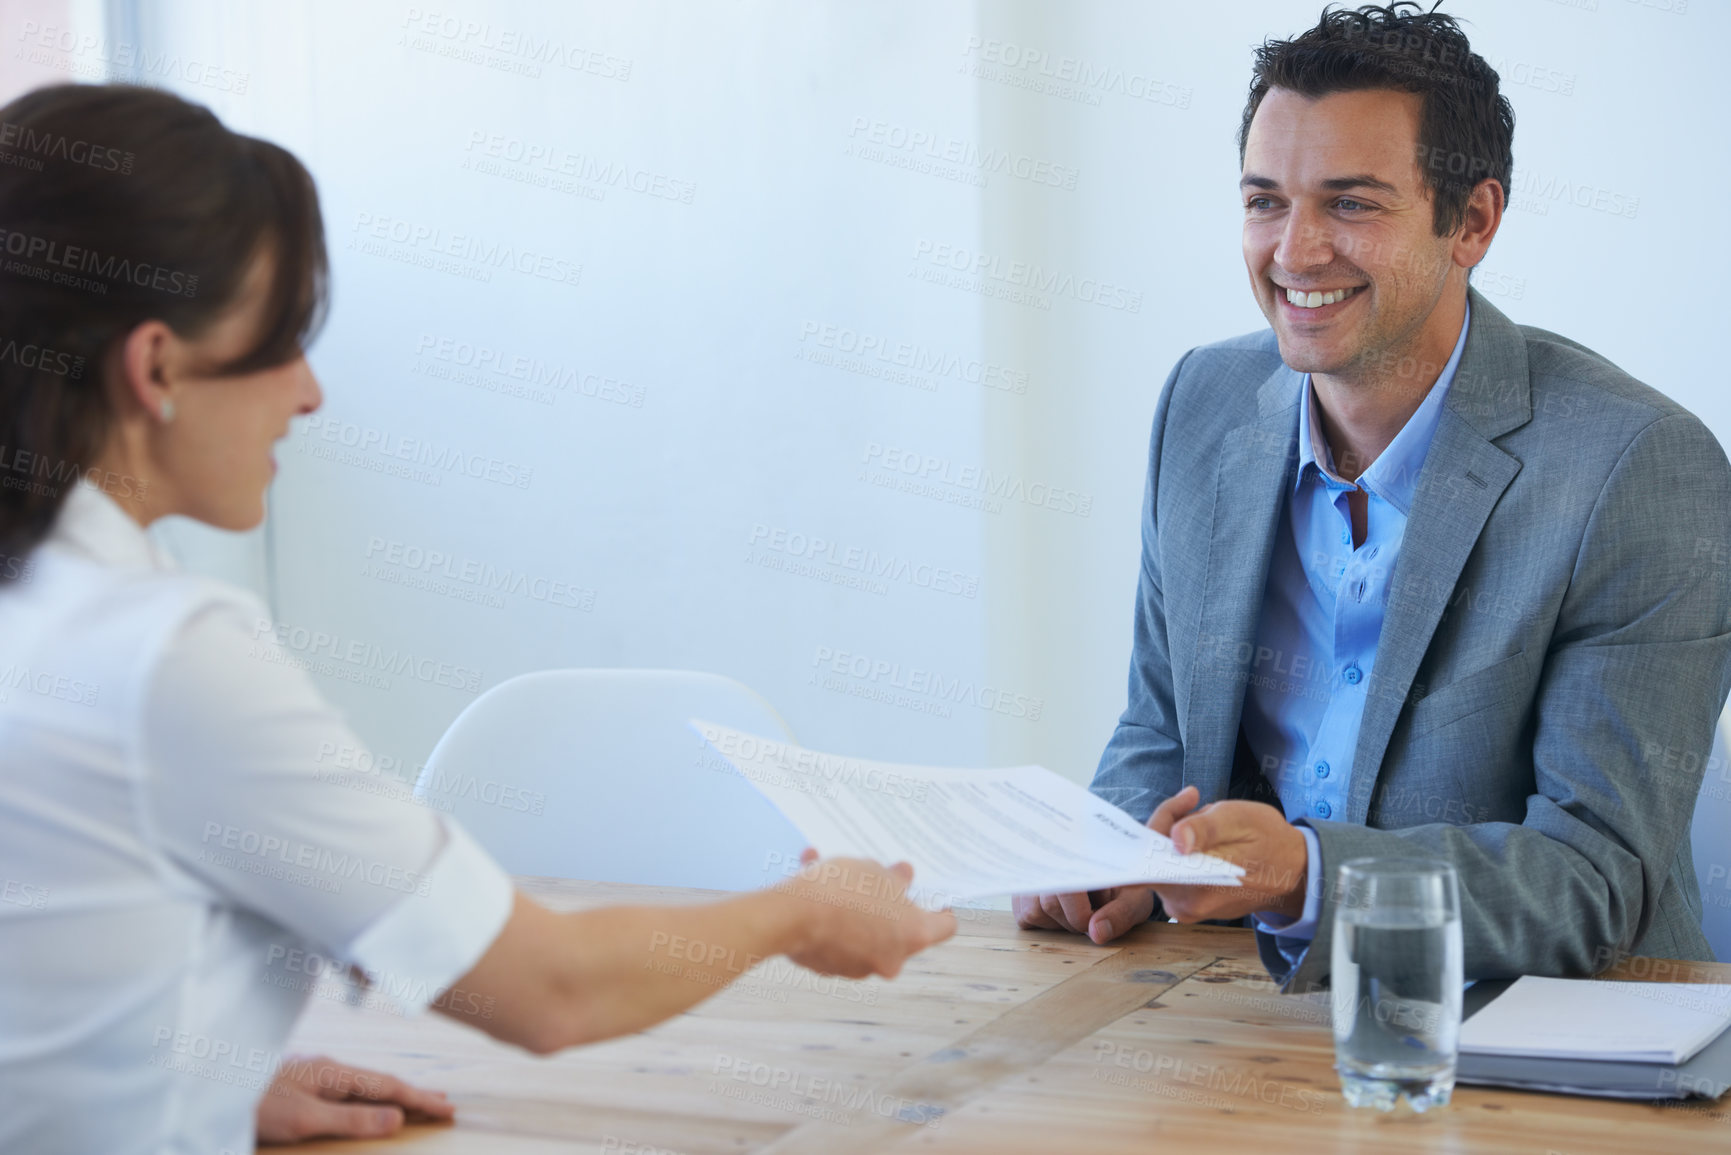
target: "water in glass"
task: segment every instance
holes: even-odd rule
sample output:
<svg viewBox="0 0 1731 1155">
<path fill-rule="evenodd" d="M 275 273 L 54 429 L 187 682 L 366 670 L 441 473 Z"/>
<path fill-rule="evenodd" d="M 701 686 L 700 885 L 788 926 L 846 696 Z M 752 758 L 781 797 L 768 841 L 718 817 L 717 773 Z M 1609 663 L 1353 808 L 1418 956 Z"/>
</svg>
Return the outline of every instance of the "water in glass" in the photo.
<svg viewBox="0 0 1731 1155">
<path fill-rule="evenodd" d="M 1453 1089 L 1462 996 L 1462 941 L 1454 872 L 1447 864 L 1396 860 L 1358 860 L 1343 867 L 1332 949 L 1333 1018 L 1337 1067 L 1348 1104 L 1392 1110 L 1403 1097 L 1417 1112 L 1447 1104 Z"/>
</svg>

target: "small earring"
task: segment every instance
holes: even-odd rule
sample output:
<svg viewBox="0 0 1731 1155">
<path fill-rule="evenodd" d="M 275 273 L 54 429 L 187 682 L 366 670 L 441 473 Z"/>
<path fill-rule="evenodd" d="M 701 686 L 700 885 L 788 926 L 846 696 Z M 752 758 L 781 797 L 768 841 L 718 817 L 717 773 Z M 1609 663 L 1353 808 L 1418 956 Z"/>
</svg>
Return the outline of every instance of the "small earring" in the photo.
<svg viewBox="0 0 1731 1155">
<path fill-rule="evenodd" d="M 173 421 L 175 416 L 175 409 L 173 401 L 165 398 L 161 406 L 159 413 L 161 422 L 165 424 Z"/>
</svg>

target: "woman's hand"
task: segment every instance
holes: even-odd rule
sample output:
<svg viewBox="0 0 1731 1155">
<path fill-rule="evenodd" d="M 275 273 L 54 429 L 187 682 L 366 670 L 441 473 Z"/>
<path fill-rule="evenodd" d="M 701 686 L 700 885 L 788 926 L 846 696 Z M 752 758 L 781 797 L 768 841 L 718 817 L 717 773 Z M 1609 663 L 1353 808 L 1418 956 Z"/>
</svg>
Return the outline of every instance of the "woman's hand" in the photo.
<svg viewBox="0 0 1731 1155">
<path fill-rule="evenodd" d="M 420 1121 L 450 1121 L 455 1111 L 443 1093 L 416 1088 L 390 1075 L 342 1064 L 324 1056 L 286 1058 L 257 1108 L 257 1137 L 260 1144 L 287 1144 L 313 1138 L 380 1138 L 396 1133 L 408 1117 Z"/>
<path fill-rule="evenodd" d="M 897 975 L 909 956 L 952 935 L 957 925 L 952 913 L 923 911 L 904 896 L 913 871 L 905 864 L 891 868 L 859 859 L 810 860 L 797 874 L 777 886 L 694 906 L 603 906 L 563 913 L 551 911 L 519 892 L 504 928 L 473 969 L 454 984 L 481 997 L 492 1013 L 478 1018 L 448 1003 L 437 1010 L 541 1055 L 644 1029 L 712 996 L 772 956 L 785 955 L 810 970 L 853 978 Z"/>
<path fill-rule="evenodd" d="M 820 860 L 808 849 L 800 873 L 776 889 L 794 900 L 795 944 L 786 953 L 797 964 L 819 972 L 857 978 L 875 974 L 888 978 L 896 977 L 907 957 L 951 936 L 958 925 L 951 911 L 929 912 L 908 901 L 904 894 L 914 872 L 906 862 L 886 868 L 868 860 L 843 858 Z"/>
</svg>

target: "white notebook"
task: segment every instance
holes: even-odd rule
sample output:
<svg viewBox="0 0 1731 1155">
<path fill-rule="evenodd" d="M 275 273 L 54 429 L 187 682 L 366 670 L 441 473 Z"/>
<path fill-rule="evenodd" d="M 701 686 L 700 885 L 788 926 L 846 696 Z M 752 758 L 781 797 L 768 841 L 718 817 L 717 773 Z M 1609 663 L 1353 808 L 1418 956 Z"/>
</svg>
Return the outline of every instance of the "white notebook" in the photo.
<svg viewBox="0 0 1731 1155">
<path fill-rule="evenodd" d="M 1474 1054 L 1678 1064 L 1692 1058 L 1731 1024 L 1731 985 L 1581 980 L 1524 976 L 1461 1025 L 1459 1051 Z"/>
</svg>

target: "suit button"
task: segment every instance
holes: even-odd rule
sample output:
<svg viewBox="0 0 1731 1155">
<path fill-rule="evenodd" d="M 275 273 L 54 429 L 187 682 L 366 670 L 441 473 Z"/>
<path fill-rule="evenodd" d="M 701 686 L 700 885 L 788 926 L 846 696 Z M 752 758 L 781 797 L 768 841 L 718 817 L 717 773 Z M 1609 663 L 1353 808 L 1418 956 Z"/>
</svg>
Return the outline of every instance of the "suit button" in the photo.
<svg viewBox="0 0 1731 1155">
<path fill-rule="evenodd" d="M 1328 762 L 1325 760 L 1317 763 L 1315 767 L 1315 773 L 1318 778 L 1328 778 L 1331 769 Z"/>
<path fill-rule="evenodd" d="M 1332 811 L 1330 804 L 1326 801 L 1319 801 L 1316 806 L 1316 813 L 1323 818 L 1327 818 L 1331 815 Z"/>
</svg>

